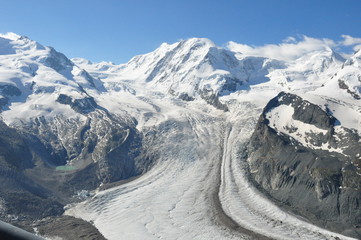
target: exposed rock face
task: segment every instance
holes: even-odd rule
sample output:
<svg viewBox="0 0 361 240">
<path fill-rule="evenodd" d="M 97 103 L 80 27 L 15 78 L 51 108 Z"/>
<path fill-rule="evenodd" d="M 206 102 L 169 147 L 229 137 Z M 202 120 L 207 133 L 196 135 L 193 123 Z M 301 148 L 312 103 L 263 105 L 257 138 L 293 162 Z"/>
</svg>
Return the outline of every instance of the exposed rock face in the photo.
<svg viewBox="0 0 361 240">
<path fill-rule="evenodd" d="M 103 183 L 109 183 L 135 176 L 143 172 L 147 164 L 151 164 L 151 160 L 139 164 L 142 158 L 142 138 L 135 128 L 135 123 L 128 119 L 97 109 L 85 115 L 83 119 L 67 119 L 60 115 L 54 119 L 36 118 L 29 122 L 20 124 L 13 128 L 0 121 L 0 176 L 1 180 L 0 197 L 1 218 L 10 222 L 15 219 L 38 219 L 44 217 L 62 214 L 64 205 L 74 201 L 78 201 L 77 193 L 94 189 Z"/>
<path fill-rule="evenodd" d="M 93 97 L 88 97 L 81 99 L 74 99 L 74 101 L 71 97 L 64 94 L 60 94 L 57 100 L 57 102 L 71 106 L 72 109 L 77 112 L 83 114 L 94 111 L 96 107 L 98 107 Z"/>
<path fill-rule="evenodd" d="M 41 236 L 45 237 L 48 239 L 53 239 L 72 240 L 76 239 L 83 240 L 105 240 L 105 237 L 90 223 L 83 220 L 79 219 L 69 216 L 64 215 L 57 217 L 51 218 L 47 218 L 37 221 L 28 223 L 27 221 L 21 222 L 17 222 L 16 225 L 31 233 L 36 229 L 37 233 Z M 39 239 L 33 239 L 36 240 L 40 240 L 44 238 Z M 28 237 L 24 239 L 29 239 Z"/>
<path fill-rule="evenodd" d="M 201 97 L 203 99 L 209 104 L 217 108 L 218 109 L 222 110 L 226 112 L 229 111 L 229 110 L 226 104 L 221 103 L 219 100 L 219 96 L 213 93 L 214 92 L 209 90 L 203 89 L 204 90 L 200 91 Z"/>
<path fill-rule="evenodd" d="M 45 65 L 51 68 L 52 68 L 58 72 L 60 72 L 67 69 L 68 68 L 72 68 L 74 65 L 65 55 L 61 53 L 56 51 L 55 49 L 50 47 L 49 55 L 46 58 L 42 59 Z"/>
<path fill-rule="evenodd" d="M 127 64 L 117 66 L 113 64 L 84 62 L 84 70 L 53 48 L 44 47 L 27 38 L 13 36 L 11 41 L 0 37 L 0 72 L 4 73 L 0 83 L 0 209 L 0 218 L 13 223 L 22 220 L 27 225 L 45 217 L 51 218 L 40 223 L 39 231 L 57 233 L 66 231 L 68 227 L 77 229 L 85 224 L 66 217 L 52 218 L 62 214 L 64 205 L 91 196 L 90 192 L 101 185 L 104 189 L 118 184 L 126 179 L 130 180 L 149 168 L 156 159 L 168 159 L 168 153 L 183 154 L 184 146 L 178 143 L 179 139 L 185 139 L 198 129 L 180 124 L 174 131 L 177 121 L 167 119 L 173 115 L 167 101 L 158 105 L 166 93 L 178 98 L 174 103 L 184 105 L 178 99 L 186 101 L 203 100 L 214 107 L 233 113 L 233 101 L 241 101 L 242 93 L 262 90 L 299 89 L 299 81 L 305 81 L 300 88 L 307 92 L 324 83 L 332 74 L 340 89 L 357 99 L 361 79 L 357 55 L 343 66 L 343 70 L 335 73 L 343 59 L 332 52 L 313 53 L 292 63 L 256 56 L 248 56 L 218 47 L 208 39 L 191 39 L 170 45 L 164 44 L 154 52 L 135 57 Z M 360 225 L 359 211 L 360 167 L 360 153 L 359 135 L 353 130 L 341 127 L 339 122 L 328 110 L 312 104 L 294 95 L 282 93 L 268 104 L 261 118 L 248 149 L 251 173 L 255 181 L 275 199 L 318 224 L 341 232 L 348 228 L 346 234 L 357 236 L 353 231 Z M 331 82 L 321 89 L 323 93 L 336 86 Z M 170 150 L 156 147 L 165 143 L 173 143 Z M 171 138 L 163 138 L 164 133 L 178 132 Z M 69 239 L 80 239 L 79 235 L 71 233 Z M 135 117 L 140 122 L 137 131 Z M 189 105 L 192 113 L 195 102 Z"/>
<path fill-rule="evenodd" d="M 111 113 L 106 109 L 107 104 L 97 102 L 99 95 L 107 91 L 101 81 L 77 66 L 63 54 L 50 47 L 44 47 L 30 39 L 14 35 L 9 39 L 0 36 L 0 70 L 1 74 L 0 93 L 0 219 L 12 223 L 21 221 L 29 223 L 47 217 L 51 218 L 62 214 L 66 204 L 81 200 L 90 195 L 90 191 L 104 184 L 112 183 L 139 175 L 152 164 L 152 156 L 143 157 L 143 137 L 136 128 L 136 121 L 125 112 Z"/>
<path fill-rule="evenodd" d="M 251 178 L 255 181 L 259 188 L 268 194 L 281 205 L 288 207 L 293 211 L 307 218 L 316 224 L 338 232 L 360 238 L 361 214 L 360 204 L 361 198 L 361 172 L 359 167 L 361 163 L 360 154 L 361 144 L 359 135 L 353 130 L 338 126 L 339 122 L 327 111 L 295 95 L 282 92 L 268 103 L 261 116 L 246 151 L 250 169 Z M 293 110 L 288 115 L 290 124 L 281 126 L 274 123 L 275 116 L 286 114 L 279 118 L 285 118 L 289 109 Z M 277 118 L 277 122 L 283 122 Z M 282 110 L 277 112 L 277 108 Z"/>
<path fill-rule="evenodd" d="M 5 107 L 9 102 L 9 97 L 14 96 L 19 96 L 21 95 L 21 91 L 16 87 L 12 85 L 7 84 L 5 85 L 0 85 L 0 112 L 2 111 L 3 107 Z"/>
<path fill-rule="evenodd" d="M 20 216 L 45 217 L 45 216 L 62 214 L 63 206 L 59 201 L 55 200 L 51 197 L 51 191 L 43 186 L 38 184 L 26 175 L 26 170 L 31 169 L 35 167 L 35 160 L 33 157 L 33 150 L 29 147 L 25 138 L 14 129 L 10 128 L 2 122 L 0 122 L 0 187 L 0 212 L 2 219 L 11 220 Z"/>
</svg>

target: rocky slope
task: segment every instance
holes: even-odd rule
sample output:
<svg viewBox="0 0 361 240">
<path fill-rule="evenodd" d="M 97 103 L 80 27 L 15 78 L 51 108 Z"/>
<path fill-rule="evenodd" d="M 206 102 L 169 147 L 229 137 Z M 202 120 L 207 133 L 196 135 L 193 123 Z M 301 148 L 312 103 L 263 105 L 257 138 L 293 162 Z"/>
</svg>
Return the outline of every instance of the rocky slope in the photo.
<svg viewBox="0 0 361 240">
<path fill-rule="evenodd" d="M 61 227 L 84 225 L 90 231 L 84 235 L 90 237 L 98 234 L 91 225 L 63 216 L 64 206 L 93 196 L 95 190 L 111 188 L 92 198 L 95 202 L 80 216 L 96 220 L 108 236 L 120 236 L 106 218 L 102 223 L 100 214 L 109 214 L 126 226 L 139 228 L 138 220 L 143 222 L 147 232 L 175 238 L 172 232 L 157 231 L 155 222 L 169 219 L 169 228 L 175 227 L 171 223 L 186 219 L 184 213 L 191 214 L 192 220 L 203 219 L 209 228 L 199 228 L 191 222 L 185 222 L 193 231 L 203 230 L 202 234 L 214 234 L 206 229 L 215 229 L 204 216 L 210 193 L 212 197 L 225 177 L 217 176 L 225 158 L 233 159 L 232 147 L 237 146 L 236 125 L 248 137 L 254 129 L 253 120 L 268 100 L 283 91 L 268 103 L 261 116 L 251 139 L 241 137 L 242 145 L 249 140 L 245 155 L 240 154 L 249 164 L 251 176 L 260 189 L 279 203 L 319 225 L 348 235 L 359 236 L 360 142 L 360 51 L 347 60 L 329 48 L 308 52 L 293 61 L 280 60 L 259 56 L 250 56 L 217 46 L 208 39 L 191 39 L 172 44 L 163 44 L 153 52 L 135 57 L 125 64 L 95 63 L 80 58 L 71 60 L 54 49 L 15 34 L 0 35 L 0 186 L 0 219 L 31 227 L 46 222 L 39 230 L 45 235 L 62 219 L 67 220 Z M 285 224 L 274 236 L 289 230 L 283 236 L 295 236 L 310 228 Z M 323 231 L 311 229 L 304 236 L 314 236 Z M 261 216 L 265 223 L 283 223 Z M 114 186 L 127 182 L 131 182 L 119 191 Z M 148 176 L 136 178 L 150 169 L 154 170 Z M 197 209 L 190 209 L 189 199 L 196 203 Z M 121 213 L 123 218 L 118 218 L 118 209 L 128 209 Z M 129 205 L 134 205 L 135 217 L 131 213 Z M 217 236 L 224 237 L 224 230 L 220 230 Z M 244 169 L 232 169 L 232 175 Z M 219 207 L 211 213 L 218 215 Z M 245 123 L 237 124 L 238 118 Z M 231 139 L 226 131 L 233 133 Z M 183 228 L 177 227 L 176 234 Z M 176 206 L 182 206 L 181 212 Z"/>
<path fill-rule="evenodd" d="M 142 160 L 142 137 L 136 128 L 136 121 L 127 114 L 120 115 L 112 113 L 97 103 L 94 96 L 106 91 L 101 82 L 77 66 L 62 54 L 49 47 L 45 47 L 25 37 L 9 34 L 1 37 L 0 60 L 0 88 L 1 102 L 0 139 L 1 219 L 8 221 L 31 220 L 63 214 L 65 204 L 80 200 L 87 195 L 88 191 L 96 189 L 99 185 L 133 177 L 143 172 L 152 162 Z"/>
<path fill-rule="evenodd" d="M 356 130 L 343 127 L 330 111 L 292 94 L 282 92 L 268 103 L 261 116 L 247 148 L 247 159 L 249 163 L 251 176 L 261 189 L 278 202 L 281 206 L 286 207 L 320 225 L 332 230 L 356 237 L 361 237 L 360 226 L 361 212 L 359 207 L 361 195 L 361 180 L 360 137 Z"/>
<path fill-rule="evenodd" d="M 110 63 L 102 63 L 94 64 L 82 59 L 72 59 L 75 63 L 87 70 L 93 75 L 104 79 L 105 85 L 110 87 L 119 86 L 119 80 L 134 80 L 141 82 L 149 88 L 166 93 L 186 101 L 191 101 L 197 99 L 203 99 L 208 103 L 220 109 L 227 111 L 228 109 L 226 105 L 219 101 L 220 97 L 228 95 L 242 89 L 248 89 L 250 84 L 260 83 L 269 80 L 266 76 L 271 69 L 284 68 L 284 63 L 276 60 L 259 57 L 247 57 L 241 60 L 237 59 L 234 53 L 226 49 L 218 47 L 211 41 L 207 39 L 197 38 L 184 40 L 174 44 L 163 44 L 153 52 L 132 58 L 127 64 L 116 66 Z M 116 78 L 118 85 L 111 81 L 112 78 Z"/>
<path fill-rule="evenodd" d="M 129 63 L 118 67 L 109 63 L 93 64 L 80 59 L 73 60 L 94 75 L 102 77 L 106 83 L 110 79 L 135 79 L 149 86 L 187 101 L 203 98 L 202 92 L 216 93 L 214 98 L 223 105 L 227 102 L 227 111 L 230 107 L 232 114 L 237 113 L 237 103 L 250 101 L 263 107 L 269 96 L 276 95 L 280 90 L 291 93 L 281 93 L 268 104 L 263 113 L 247 148 L 247 154 L 243 159 L 247 159 L 252 173 L 251 177 L 262 191 L 284 207 L 288 207 L 293 212 L 303 216 L 320 226 L 355 237 L 359 237 L 359 215 L 358 206 L 360 197 L 359 192 L 359 131 L 360 105 L 357 101 L 359 81 L 358 53 L 347 60 L 330 48 L 310 52 L 293 61 L 284 61 L 261 57 L 248 56 L 241 53 L 226 51 L 217 47 L 213 43 L 203 39 L 193 39 L 170 45 L 164 44 L 154 52 L 133 58 Z M 210 101 L 207 97 L 206 102 L 216 105 Z M 122 86 L 123 91 L 130 88 Z M 143 75 L 131 75 L 137 72 Z"/>
<path fill-rule="evenodd" d="M 360 50 L 349 57 L 343 64 L 325 71 L 329 77 L 318 77 L 312 91 L 296 91 L 300 96 L 289 93 L 281 93 L 269 102 L 264 109 L 247 149 L 247 157 L 250 167 L 251 177 L 262 190 L 273 198 L 282 206 L 286 206 L 298 214 L 325 228 L 359 238 L 360 234 L 360 217 L 359 204 L 361 195 L 360 186 L 361 179 L 360 158 L 360 133 L 361 127 L 360 120 Z M 336 63 L 340 58 L 336 55 L 330 63 Z M 316 83 L 324 81 L 322 85 Z"/>
</svg>

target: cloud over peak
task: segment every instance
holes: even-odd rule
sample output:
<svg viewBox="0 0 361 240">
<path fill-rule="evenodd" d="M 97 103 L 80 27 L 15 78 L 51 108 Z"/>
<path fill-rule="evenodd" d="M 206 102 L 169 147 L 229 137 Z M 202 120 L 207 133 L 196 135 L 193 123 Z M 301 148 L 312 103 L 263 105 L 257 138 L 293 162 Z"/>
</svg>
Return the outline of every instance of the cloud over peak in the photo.
<svg viewBox="0 0 361 240">
<path fill-rule="evenodd" d="M 296 59 L 309 53 L 316 51 L 329 51 L 334 48 L 345 47 L 351 47 L 355 50 L 361 49 L 361 38 L 355 38 L 348 35 L 342 35 L 343 40 L 337 42 L 333 40 L 325 38 L 314 38 L 306 36 L 302 36 L 298 38 L 292 37 L 292 36 L 285 39 L 279 44 L 268 44 L 261 46 L 253 46 L 231 42 L 227 43 L 227 48 L 237 53 L 242 56 L 249 56 L 249 55 L 269 58 L 286 61 L 291 61 Z"/>
</svg>

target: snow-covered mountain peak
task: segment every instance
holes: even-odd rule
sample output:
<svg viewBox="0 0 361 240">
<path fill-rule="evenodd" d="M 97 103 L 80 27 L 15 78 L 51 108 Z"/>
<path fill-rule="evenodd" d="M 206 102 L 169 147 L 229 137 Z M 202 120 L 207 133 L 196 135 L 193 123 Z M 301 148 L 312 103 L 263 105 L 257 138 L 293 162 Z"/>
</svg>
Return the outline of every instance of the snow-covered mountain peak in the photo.
<svg viewBox="0 0 361 240">
<path fill-rule="evenodd" d="M 288 64 L 291 68 L 300 71 L 304 72 L 308 75 L 313 74 L 317 76 L 321 75 L 328 72 L 328 70 L 334 71 L 343 64 L 345 60 L 342 56 L 330 49 L 323 50 L 311 52 L 303 56 Z"/>
<path fill-rule="evenodd" d="M 180 41 L 179 43 L 182 47 L 190 49 L 201 48 L 206 48 L 217 47 L 215 43 L 209 39 L 205 38 L 191 38 L 189 39 Z"/>
<path fill-rule="evenodd" d="M 361 98 L 361 63 L 360 52 L 356 52 L 356 53 L 346 60 L 343 64 L 339 64 L 339 68 L 332 68 L 336 69 L 333 75 L 319 88 L 313 93 L 325 96 L 333 98 L 341 99 L 344 101 L 358 105 Z"/>
<path fill-rule="evenodd" d="M 151 89 L 176 96 L 184 100 L 191 100 L 199 98 L 207 99 L 227 96 L 240 90 L 251 91 L 255 89 L 262 91 L 269 88 L 272 92 L 285 91 L 305 92 L 314 90 L 328 83 L 333 75 L 340 69 L 345 60 L 331 48 L 325 48 L 309 51 L 293 61 L 276 60 L 268 57 L 245 55 L 239 57 L 238 53 L 226 48 L 220 47 L 210 40 L 205 38 L 192 38 L 171 44 L 163 43 L 154 51 L 146 54 L 133 57 L 128 63 L 119 65 L 108 62 L 93 63 L 83 58 L 75 58 L 70 61 L 67 57 L 50 47 L 45 47 L 41 50 L 35 48 L 26 54 L 28 58 L 16 58 L 16 68 L 20 68 L 34 77 L 38 74 L 39 66 L 51 68 L 67 80 L 61 81 L 67 86 L 73 86 L 89 94 L 89 91 L 105 91 L 104 86 L 109 92 L 123 90 L 134 93 L 137 86 L 146 86 Z M 26 42 L 38 44 L 27 38 L 16 35 L 7 38 L 8 43 L 1 46 L 21 45 Z M 45 77 L 39 82 L 34 81 L 39 88 L 44 83 L 47 87 L 50 83 L 45 81 Z M 352 63 L 357 62 L 357 53 L 348 62 Z M 31 81 L 27 84 L 31 86 Z"/>
<path fill-rule="evenodd" d="M 171 44 L 164 43 L 158 48 L 152 52 L 146 54 L 133 57 L 128 63 L 121 65 L 116 65 L 108 63 L 96 63 L 92 64 L 81 59 L 74 59 L 73 62 L 89 71 L 92 75 L 100 78 L 109 83 L 110 82 L 109 86 L 114 86 L 115 81 L 135 81 L 142 84 L 146 84 L 160 91 L 181 97 L 188 96 L 187 99 L 196 98 L 205 89 L 212 92 L 216 95 L 222 91 L 223 86 L 229 84 L 230 80 L 238 83 L 232 83 L 232 89 L 234 90 L 242 84 L 243 79 L 247 80 L 242 74 L 242 69 L 239 62 L 232 52 L 216 46 L 211 40 L 203 38 L 192 38 Z"/>
<path fill-rule="evenodd" d="M 183 40 L 172 44 L 164 43 L 154 51 L 143 55 L 134 56 L 128 63 L 121 65 L 116 65 L 108 63 L 92 63 L 82 59 L 76 59 L 72 61 L 88 70 L 93 76 L 98 77 L 104 81 L 109 82 L 108 86 L 119 85 L 118 81 L 134 81 L 142 84 L 146 84 L 158 91 L 171 94 L 184 99 L 191 99 L 202 97 L 205 92 L 210 93 L 215 96 L 221 96 L 228 95 L 239 90 L 248 90 L 254 87 L 261 89 L 265 88 L 286 91 L 294 89 L 303 89 L 302 92 L 312 90 L 324 84 L 341 66 L 344 60 L 341 56 L 330 48 L 324 48 L 308 52 L 293 61 L 285 61 L 259 56 L 235 55 L 239 53 L 226 48 L 219 47 L 210 40 L 203 38 L 192 38 L 187 40 Z"/>
<path fill-rule="evenodd" d="M 72 58 L 71 61 L 77 65 L 90 65 L 94 63 L 89 60 L 84 58 Z"/>
<path fill-rule="evenodd" d="M 8 32 L 4 34 L 0 33 L 0 37 L 3 38 L 11 40 L 14 40 L 12 41 L 17 40 L 23 38 L 28 38 L 23 36 L 22 36 L 12 32 Z"/>
<path fill-rule="evenodd" d="M 39 50 L 45 50 L 46 48 L 42 45 L 26 37 L 18 35 L 14 33 L 7 33 L 5 34 L 0 34 L 0 55 L 18 54 L 19 53 L 20 54 L 24 52 L 31 52 Z"/>
<path fill-rule="evenodd" d="M 349 65 L 353 65 L 355 67 L 361 67 L 361 50 L 359 50 L 353 54 L 350 58 L 346 60 L 345 65 L 345 66 Z"/>
<path fill-rule="evenodd" d="M 234 91 L 241 85 L 245 79 L 240 63 L 235 57 L 233 53 L 227 50 L 218 47 L 211 41 L 207 39 L 202 39 L 194 38 L 171 45 L 167 52 L 155 58 L 155 63 L 150 65 L 153 67 L 145 72 L 145 81 L 149 83 L 158 89 L 163 89 L 175 95 L 180 96 L 186 95 L 192 98 L 202 95 L 200 92 L 204 91 L 211 92 L 216 95 L 220 94 L 224 90 L 224 86 L 227 85 L 226 89 Z M 231 89 L 228 88 L 232 85 Z"/>
<path fill-rule="evenodd" d="M 134 62 L 141 63 L 145 60 L 151 61 L 153 57 L 155 61 L 160 61 L 166 55 L 172 55 L 175 57 L 184 59 L 185 62 L 188 58 L 195 55 L 200 56 L 204 56 L 208 53 L 209 49 L 216 46 L 211 40 L 204 38 L 193 38 L 186 40 L 182 40 L 178 42 L 172 44 L 164 43 L 160 45 L 161 46 L 154 51 L 144 55 L 134 56 L 136 57 L 132 58 L 128 64 Z"/>
<path fill-rule="evenodd" d="M 353 184 L 359 186 L 359 178 L 353 178 L 346 184 L 340 184 L 346 171 L 331 172 L 331 180 L 338 176 L 337 184 L 331 185 L 327 178 L 320 178 L 329 165 L 314 157 L 319 155 L 325 159 L 333 155 L 359 157 L 360 109 L 361 104 L 357 99 L 361 72 L 358 64 L 360 53 L 355 54 L 343 68 L 344 59 L 331 49 L 310 51 L 290 61 L 259 55 L 244 55 L 239 59 L 232 50 L 217 46 L 208 39 L 194 38 L 170 44 L 165 43 L 152 52 L 134 57 L 126 64 L 118 65 L 108 62 L 95 63 L 81 58 L 69 59 L 51 47 L 37 48 L 23 46 L 37 43 L 28 39 L 14 36 L 0 39 L 0 51 L 4 50 L 0 58 L 0 118 L 7 124 L 16 127 L 34 150 L 34 158 L 29 158 L 37 167 L 33 173 L 26 169 L 25 176 L 33 176 L 51 190 L 58 179 L 65 179 L 56 184 L 59 189 L 69 189 L 69 197 L 79 190 L 82 195 L 91 196 L 75 207 L 68 205 L 67 213 L 93 222 L 97 228 L 116 239 L 134 229 L 129 238 L 153 238 L 155 233 L 166 239 L 202 237 L 208 239 L 239 238 L 227 229 L 215 237 L 214 221 L 204 217 L 211 211 L 203 206 L 215 206 L 243 229 L 256 232 L 253 238 L 263 235 L 273 239 L 326 239 L 337 238 L 335 233 L 325 233 L 274 206 L 257 192 L 242 169 L 249 169 L 261 179 L 271 174 L 277 177 L 264 180 L 276 191 L 284 186 L 307 192 L 317 207 L 323 208 L 321 200 L 329 196 L 339 205 L 342 194 Z M 122 186 L 97 193 L 89 192 L 102 184 L 99 190 L 117 185 L 118 181 L 149 169 L 149 172 Z M 344 210 L 347 216 L 359 206 L 355 204 Z M 291 200 L 301 197 L 298 193 L 294 195 L 283 192 Z M 53 179 L 48 166 L 57 166 Z M 265 163 L 266 172 L 256 165 L 259 161 Z M 0 142 L 13 144 L 9 141 L 0 134 Z M 22 183 L 28 180 L 13 174 L 5 174 L 20 179 Z M 170 225 L 170 231 L 162 231 L 164 223 Z M 214 192 L 218 197 L 216 205 L 212 203 Z M 270 102 L 257 122 L 266 102 Z M 210 104 L 229 113 L 215 110 Z M 46 173 L 45 180 L 40 176 L 39 172 Z M 183 229 L 193 234 L 184 236 Z M 305 182 L 302 174 L 310 175 Z M 318 88 L 324 91 L 309 93 Z M 336 192 L 326 192 L 332 188 Z M 207 199 L 206 203 L 197 199 Z M 8 130 L 1 126 L 0 131 Z M 218 210 L 213 212 L 217 218 Z"/>
<path fill-rule="evenodd" d="M 339 61 L 344 62 L 345 60 L 345 58 L 340 54 L 333 49 L 331 49 L 332 57 L 335 61 Z"/>
<path fill-rule="evenodd" d="M 92 95 L 105 90 L 101 82 L 93 77 L 84 70 L 78 67 L 63 54 L 50 47 L 46 47 L 28 38 L 11 33 L 0 36 L 0 105 L 3 119 L 8 123 L 12 123 L 18 119 L 24 120 L 39 116 L 55 116 L 59 114 L 64 114 L 68 116 L 74 116 L 74 109 L 61 103 L 57 100 L 61 96 L 67 96 L 68 103 L 89 99 Z"/>
</svg>

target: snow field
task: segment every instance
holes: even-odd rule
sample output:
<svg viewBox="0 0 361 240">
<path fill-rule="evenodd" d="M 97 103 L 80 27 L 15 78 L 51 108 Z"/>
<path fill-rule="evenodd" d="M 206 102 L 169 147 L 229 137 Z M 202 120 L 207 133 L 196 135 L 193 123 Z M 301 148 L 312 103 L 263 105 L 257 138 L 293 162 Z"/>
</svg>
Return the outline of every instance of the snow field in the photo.
<svg viewBox="0 0 361 240">
<path fill-rule="evenodd" d="M 61 93 L 77 99 L 89 96 L 94 97 L 99 105 L 111 112 L 125 118 L 135 117 L 137 124 L 137 129 L 145 134 L 154 130 L 158 133 L 157 143 L 149 146 L 149 150 L 160 153 L 155 166 L 148 172 L 133 181 L 114 188 L 98 192 L 91 199 L 67 207 L 66 214 L 78 217 L 93 223 L 107 239 L 250 239 L 242 231 L 229 229 L 218 217 L 224 213 L 242 227 L 271 238 L 284 239 L 350 239 L 314 226 L 280 209 L 264 197 L 248 182 L 245 169 L 246 164 L 240 157 L 242 147 L 251 135 L 258 117 L 266 103 L 280 91 L 288 91 L 298 94 L 313 92 L 318 97 L 311 97 L 313 102 L 323 107 L 327 104 L 329 109 L 340 121 L 341 125 L 360 130 L 360 104 L 354 99 L 360 91 L 360 80 L 354 77 L 360 72 L 359 65 L 361 51 L 343 65 L 344 60 L 329 49 L 314 49 L 291 61 L 284 59 L 277 60 L 260 56 L 250 56 L 220 48 L 207 39 L 192 39 L 173 44 L 164 44 L 153 52 L 132 58 L 127 64 L 117 65 L 105 62 L 95 64 L 83 59 L 74 59 L 75 66 L 62 55 L 29 39 L 12 34 L 0 35 L 0 73 L 2 77 L 0 86 L 7 85 L 16 86 L 23 93 L 19 96 L 10 96 L 10 103 L 0 117 L 9 125 L 39 116 L 54 117 L 60 116 L 79 118 L 84 116 L 74 112 L 70 106 L 57 103 L 56 99 Z M 218 93 L 222 89 L 221 101 L 227 101 L 231 107 L 230 113 L 221 112 L 206 104 L 199 96 L 198 90 L 205 89 Z M 292 113 L 287 109 L 280 109 L 286 111 L 277 113 L 272 124 L 280 130 Z M 181 101 L 174 96 L 181 93 L 187 93 L 197 100 L 190 102 Z M 218 195 L 222 209 L 215 204 L 214 194 Z M 94 78 L 90 80 L 82 68 L 86 69 Z M 222 88 L 228 80 L 229 89 Z M 293 120 L 292 125 L 300 123 Z"/>
</svg>

